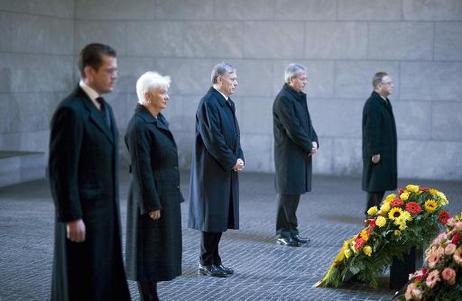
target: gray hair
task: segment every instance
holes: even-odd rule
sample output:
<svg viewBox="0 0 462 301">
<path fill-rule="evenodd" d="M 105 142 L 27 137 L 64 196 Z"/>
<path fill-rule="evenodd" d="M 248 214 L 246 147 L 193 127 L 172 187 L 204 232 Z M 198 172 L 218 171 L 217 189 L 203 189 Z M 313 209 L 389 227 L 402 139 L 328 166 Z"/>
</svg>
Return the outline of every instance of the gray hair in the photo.
<svg viewBox="0 0 462 301">
<path fill-rule="evenodd" d="M 381 71 L 376 73 L 373 78 L 372 83 L 374 89 L 377 88 L 378 85 L 382 83 L 383 77 L 388 76 L 388 73 Z"/>
<path fill-rule="evenodd" d="M 168 89 L 170 85 L 171 81 L 170 76 L 163 76 L 156 72 L 152 71 L 148 71 L 139 77 L 136 83 L 136 92 L 138 97 L 138 101 L 141 105 L 146 103 L 145 94 L 151 90 L 158 88 L 164 88 Z"/>
<path fill-rule="evenodd" d="M 300 64 L 292 63 L 288 65 L 285 71 L 285 81 L 286 83 L 290 83 L 290 80 L 299 76 L 302 72 L 306 72 L 306 67 Z"/>
<path fill-rule="evenodd" d="M 212 84 L 216 84 L 217 82 L 217 78 L 222 75 L 224 75 L 227 73 L 232 73 L 236 71 L 236 70 L 231 64 L 223 62 L 216 64 L 213 68 L 211 74 L 211 80 Z"/>
</svg>

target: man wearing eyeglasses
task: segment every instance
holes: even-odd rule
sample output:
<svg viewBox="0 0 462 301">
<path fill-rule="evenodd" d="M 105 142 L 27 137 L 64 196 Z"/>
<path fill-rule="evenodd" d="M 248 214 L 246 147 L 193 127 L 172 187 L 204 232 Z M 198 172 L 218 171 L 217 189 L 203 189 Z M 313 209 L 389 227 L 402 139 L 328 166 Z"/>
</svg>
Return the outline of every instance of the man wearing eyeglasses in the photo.
<svg viewBox="0 0 462 301">
<path fill-rule="evenodd" d="M 364 106 L 363 112 L 362 127 L 363 174 L 362 183 L 362 189 L 367 192 L 367 206 L 365 210 L 366 217 L 368 208 L 375 206 L 379 206 L 386 191 L 396 189 L 397 185 L 397 138 L 395 121 L 391 104 L 388 96 L 392 94 L 394 86 L 393 82 L 389 75 L 385 72 L 377 72 L 374 76 L 372 82 L 374 90 Z"/>
</svg>

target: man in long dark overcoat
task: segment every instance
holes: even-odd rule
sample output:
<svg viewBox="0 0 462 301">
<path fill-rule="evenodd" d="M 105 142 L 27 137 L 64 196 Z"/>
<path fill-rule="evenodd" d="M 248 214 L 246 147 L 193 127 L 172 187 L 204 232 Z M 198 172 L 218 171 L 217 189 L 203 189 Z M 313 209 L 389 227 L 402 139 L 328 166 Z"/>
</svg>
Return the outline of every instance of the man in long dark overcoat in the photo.
<svg viewBox="0 0 462 301">
<path fill-rule="evenodd" d="M 362 189 L 367 192 L 367 206 L 365 210 L 366 216 L 368 208 L 380 205 L 386 190 L 394 190 L 397 186 L 397 138 L 395 121 L 391 104 L 388 97 L 393 91 L 393 81 L 387 73 L 383 72 L 379 72 L 374 75 L 372 83 L 374 90 L 364 105 L 362 123 L 362 142 L 363 168 Z"/>
<path fill-rule="evenodd" d="M 111 106 L 101 98 L 102 94 L 111 92 L 117 76 L 117 66 L 116 53 L 110 46 L 99 44 L 89 44 L 80 53 L 79 67 L 82 77 L 78 87 L 60 103 L 52 118 L 51 129 L 49 163 L 49 177 L 56 212 L 54 253 L 51 300 L 80 300 L 130 300 L 130 297 L 122 260 L 120 223 L 118 199 L 118 133 Z"/>
<path fill-rule="evenodd" d="M 285 83 L 275 100 L 273 106 L 274 159 L 275 163 L 275 184 L 278 195 L 278 202 L 276 226 L 277 243 L 286 246 L 298 246 L 309 241 L 306 237 L 300 237 L 296 214 L 301 194 L 311 191 L 312 157 L 317 152 L 319 145 L 317 135 L 313 127 L 307 105 L 306 95 L 303 91 L 307 82 L 306 68 L 298 64 L 290 64 L 285 70 Z"/>
<path fill-rule="evenodd" d="M 235 104 L 230 98 L 237 86 L 237 77 L 235 68 L 226 63 L 219 63 L 212 69 L 211 80 L 213 85 L 199 103 L 196 115 L 196 125 L 191 174 L 191 185 L 189 219 L 189 227 L 202 231 L 200 261 L 198 273 L 204 275 L 219 277 L 225 277 L 234 273 L 231 268 L 223 266 L 219 253 L 219 244 L 222 233 L 229 229 L 239 229 L 239 197 L 238 174 L 244 167 L 244 156 L 241 148 L 239 128 L 235 113 Z"/>
</svg>

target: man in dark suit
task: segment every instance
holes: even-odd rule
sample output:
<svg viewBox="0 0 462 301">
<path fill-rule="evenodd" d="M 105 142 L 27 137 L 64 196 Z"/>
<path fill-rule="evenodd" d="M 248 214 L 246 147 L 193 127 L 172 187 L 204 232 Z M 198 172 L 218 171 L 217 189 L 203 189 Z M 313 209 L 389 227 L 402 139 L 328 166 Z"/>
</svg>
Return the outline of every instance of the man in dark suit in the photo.
<svg viewBox="0 0 462 301">
<path fill-rule="evenodd" d="M 317 135 L 312 125 L 307 105 L 306 95 L 303 91 L 307 82 L 306 68 L 298 64 L 290 64 L 285 70 L 285 83 L 276 98 L 273 105 L 273 125 L 274 139 L 275 181 L 276 191 L 279 193 L 276 224 L 277 244 L 296 247 L 308 242 L 308 238 L 300 237 L 296 214 L 301 194 L 311 191 L 312 157 L 317 152 L 319 145 Z"/>
<path fill-rule="evenodd" d="M 118 132 L 111 107 L 102 99 L 101 95 L 112 91 L 117 75 L 117 67 L 116 52 L 110 46 L 99 44 L 89 44 L 80 52 L 79 67 L 82 78 L 77 88 L 60 103 L 51 121 L 51 128 L 49 162 L 49 172 L 50 184 L 55 206 L 55 242 L 51 300 L 130 300 L 122 259 L 120 222 L 118 199 Z"/>
<path fill-rule="evenodd" d="M 196 114 L 196 126 L 191 173 L 191 185 L 189 219 L 189 227 L 202 232 L 200 262 L 198 272 L 199 274 L 217 277 L 225 277 L 233 274 L 233 269 L 223 266 L 219 253 L 219 244 L 222 233 L 228 229 L 239 229 L 239 199 L 238 174 L 244 167 L 244 156 L 240 144 L 240 135 L 238 123 L 235 114 L 235 108 L 234 103 L 230 98 L 237 86 L 237 77 L 235 68 L 226 63 L 220 63 L 213 68 L 211 76 L 212 86 L 200 102 Z"/>
<path fill-rule="evenodd" d="M 363 166 L 362 189 L 367 192 L 367 205 L 365 212 L 367 217 L 367 210 L 371 207 L 380 205 L 386 190 L 395 190 L 397 186 L 397 138 L 395 121 L 391 104 L 388 96 L 392 94 L 394 85 L 392 80 L 388 74 L 384 72 L 379 72 L 374 75 L 372 83 L 374 90 L 364 105 L 362 124 L 362 142 Z"/>
</svg>

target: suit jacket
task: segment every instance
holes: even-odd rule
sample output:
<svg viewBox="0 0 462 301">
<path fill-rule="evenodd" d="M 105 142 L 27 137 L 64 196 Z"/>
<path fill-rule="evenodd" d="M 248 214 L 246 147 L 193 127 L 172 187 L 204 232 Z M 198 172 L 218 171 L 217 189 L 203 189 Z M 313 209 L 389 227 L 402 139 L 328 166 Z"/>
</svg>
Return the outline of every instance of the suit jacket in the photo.
<svg viewBox="0 0 462 301">
<path fill-rule="evenodd" d="M 128 279 L 137 281 L 149 279 L 157 281 L 163 281 L 170 280 L 181 274 L 182 239 L 180 203 L 184 201 L 180 189 L 180 176 L 178 168 L 178 158 L 177 147 L 173 136 L 168 127 L 168 123 L 161 113 L 156 119 L 144 106 L 138 104 L 134 115 L 128 125 L 125 137 L 125 142 L 130 154 L 132 177 L 128 198 L 127 221 L 126 263 Z M 149 211 L 161 210 L 161 219 L 154 221 L 148 215 Z"/>
<path fill-rule="evenodd" d="M 318 138 L 316 132 L 313 127 L 307 105 L 306 94 L 302 92 L 298 92 L 291 88 L 288 84 L 285 84 L 278 94 L 273 105 L 273 122 L 274 144 L 275 176 L 275 183 L 276 191 L 281 194 L 300 194 L 311 191 L 312 159 L 310 154 L 312 149 L 312 142 L 316 142 L 319 148 Z"/>
<path fill-rule="evenodd" d="M 388 99 L 386 103 L 377 92 L 373 92 L 364 105 L 362 124 L 362 141 L 363 169 L 362 186 L 363 190 L 370 192 L 378 192 L 397 189 L 397 138 L 395 121 L 391 104 Z M 380 154 L 381 160 L 376 164 L 372 163 L 371 159 L 374 154 Z"/>
<path fill-rule="evenodd" d="M 189 227 L 202 231 L 211 232 L 223 232 L 229 229 L 239 229 L 239 196 L 238 173 L 232 170 L 238 158 L 245 159 L 240 143 L 240 135 L 238 123 L 235 114 L 235 106 L 231 99 L 227 100 L 212 86 L 200 102 L 196 114 L 196 124 L 191 173 L 189 223 Z"/>
<path fill-rule="evenodd" d="M 118 180 L 117 176 L 118 164 L 118 133 L 110 104 L 105 105 L 111 119 L 112 129 L 107 126 L 104 112 L 98 110 L 84 91 L 79 87 L 60 103 L 52 118 L 51 127 L 49 162 L 49 174 L 51 190 L 55 206 L 56 219 L 55 232 L 55 249 L 52 286 L 52 300 L 101 300 L 105 299 L 122 300 L 129 300 L 129 294 L 122 262 L 118 197 Z M 66 237 L 66 222 L 82 219 L 86 228 L 86 241 L 81 243 L 70 242 Z"/>
</svg>

